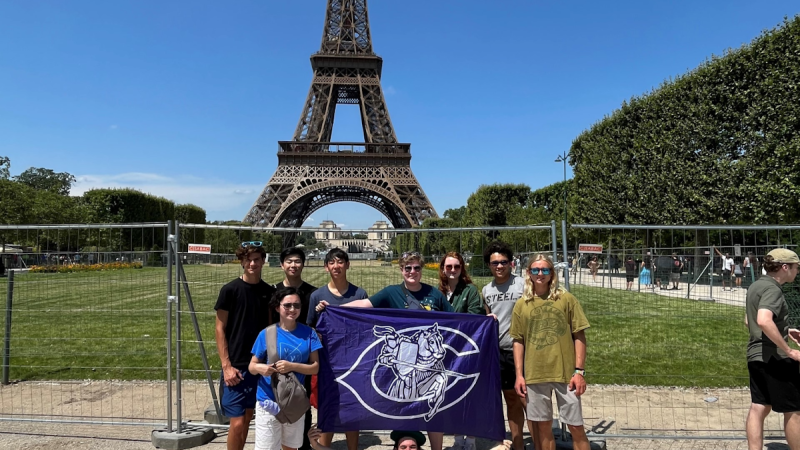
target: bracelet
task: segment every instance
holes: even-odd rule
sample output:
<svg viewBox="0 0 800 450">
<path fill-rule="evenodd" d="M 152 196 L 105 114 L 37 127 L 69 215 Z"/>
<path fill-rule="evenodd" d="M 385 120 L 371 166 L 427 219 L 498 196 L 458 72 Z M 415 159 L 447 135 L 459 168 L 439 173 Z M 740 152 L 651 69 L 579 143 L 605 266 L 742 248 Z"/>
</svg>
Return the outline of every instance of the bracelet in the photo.
<svg viewBox="0 0 800 450">
<path fill-rule="evenodd" d="M 576 375 L 580 375 L 584 377 L 585 377 L 585 370 L 583 369 L 578 369 L 576 368 L 573 375 L 578 374 Z"/>
</svg>

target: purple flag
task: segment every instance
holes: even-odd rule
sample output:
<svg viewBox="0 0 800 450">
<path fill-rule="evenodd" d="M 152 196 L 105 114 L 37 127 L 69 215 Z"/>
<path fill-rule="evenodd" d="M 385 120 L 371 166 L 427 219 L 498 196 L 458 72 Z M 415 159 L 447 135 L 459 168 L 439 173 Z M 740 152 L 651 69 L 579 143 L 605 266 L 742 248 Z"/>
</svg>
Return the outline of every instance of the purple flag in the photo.
<svg viewBox="0 0 800 450">
<path fill-rule="evenodd" d="M 321 314 L 317 329 L 325 347 L 320 351 L 319 394 L 319 428 L 325 432 L 342 432 L 350 430 L 418 430 L 477 436 L 500 441 L 506 436 L 502 407 L 499 364 L 498 327 L 493 318 L 477 315 L 396 309 L 362 309 L 329 307 Z"/>
</svg>

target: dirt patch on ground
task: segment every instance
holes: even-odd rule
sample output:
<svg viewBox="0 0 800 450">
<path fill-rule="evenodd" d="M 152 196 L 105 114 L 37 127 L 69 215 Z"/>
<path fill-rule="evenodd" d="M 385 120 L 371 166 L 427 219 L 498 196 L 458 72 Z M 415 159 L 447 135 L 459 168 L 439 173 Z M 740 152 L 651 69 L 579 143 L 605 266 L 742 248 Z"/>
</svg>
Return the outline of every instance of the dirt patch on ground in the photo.
<svg viewBox="0 0 800 450">
<path fill-rule="evenodd" d="M 137 449 L 152 448 L 149 432 L 166 422 L 167 386 L 164 382 L 105 382 L 26 382 L 0 387 L 0 418 L 13 419 L 0 425 L 0 449 Z M 583 398 L 586 429 L 598 437 L 607 436 L 608 446 L 615 448 L 709 448 L 747 448 L 743 439 L 744 421 L 749 405 L 749 392 L 745 389 L 713 389 L 649 388 L 626 386 L 591 386 Z M 182 412 L 185 420 L 200 421 L 207 406 L 212 403 L 208 384 L 197 382 L 184 382 L 182 392 Z M 390 442 L 384 432 L 362 436 L 362 448 L 390 448 Z M 782 415 L 770 414 L 765 427 L 767 436 L 782 437 Z M 108 424 L 76 424 L 31 422 L 37 419 L 65 421 L 94 421 Z M 224 448 L 225 435 L 223 431 L 219 437 L 205 448 Z M 783 441 L 767 440 L 770 450 L 780 450 Z M 345 450 L 343 436 L 336 439 L 336 450 Z M 480 448 L 489 448 L 490 442 L 481 442 Z M 446 438 L 445 446 L 452 445 L 452 438 Z M 173 403 L 177 400 L 173 384 Z M 640 436 L 636 440 L 622 437 Z"/>
</svg>

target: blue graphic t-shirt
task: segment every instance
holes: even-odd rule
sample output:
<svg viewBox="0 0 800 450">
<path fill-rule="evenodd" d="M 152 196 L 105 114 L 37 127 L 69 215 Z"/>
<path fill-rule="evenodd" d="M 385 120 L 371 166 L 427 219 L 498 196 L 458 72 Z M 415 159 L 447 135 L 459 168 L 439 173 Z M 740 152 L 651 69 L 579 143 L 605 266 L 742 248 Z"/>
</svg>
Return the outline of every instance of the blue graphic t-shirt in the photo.
<svg viewBox="0 0 800 450">
<path fill-rule="evenodd" d="M 323 347 L 315 331 L 306 325 L 298 323 L 295 329 L 289 332 L 277 327 L 277 351 L 280 360 L 297 363 L 308 363 L 311 353 Z M 261 331 L 256 339 L 251 353 L 262 361 L 272 364 L 277 361 L 268 361 L 268 354 L 265 329 Z M 275 397 L 271 385 L 269 377 L 260 376 L 258 381 L 257 400 L 275 402 Z M 298 381 L 303 384 L 305 375 L 295 372 Z"/>
</svg>

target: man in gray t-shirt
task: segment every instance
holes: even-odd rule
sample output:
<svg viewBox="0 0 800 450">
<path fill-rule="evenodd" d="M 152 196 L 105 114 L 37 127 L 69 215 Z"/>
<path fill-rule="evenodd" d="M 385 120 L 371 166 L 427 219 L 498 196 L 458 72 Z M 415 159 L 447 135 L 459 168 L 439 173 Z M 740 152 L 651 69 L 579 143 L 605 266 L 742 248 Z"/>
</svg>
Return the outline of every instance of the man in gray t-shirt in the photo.
<svg viewBox="0 0 800 450">
<path fill-rule="evenodd" d="M 513 261 L 513 251 L 504 243 L 496 241 L 490 244 L 483 253 L 484 261 L 489 267 L 494 279 L 482 289 L 482 296 L 491 313 L 496 315 L 499 327 L 501 375 L 501 386 L 507 406 L 507 413 L 512 439 L 513 450 L 524 450 L 522 435 L 524 420 L 524 411 L 523 404 L 519 396 L 515 393 L 514 386 L 516 376 L 513 355 L 513 342 L 509 334 L 513 309 L 516 302 L 523 294 L 525 285 L 524 278 L 512 274 L 511 261 Z"/>
<path fill-rule="evenodd" d="M 748 370 L 750 377 L 751 405 L 746 422 L 748 448 L 763 448 L 763 422 L 771 410 L 784 414 L 785 434 L 791 448 L 796 449 L 795 443 L 800 442 L 800 361 L 800 351 L 789 347 L 789 339 L 800 346 L 800 330 L 789 327 L 789 310 L 781 288 L 783 284 L 793 282 L 797 275 L 800 259 L 796 253 L 787 249 L 774 249 L 764 257 L 764 267 L 767 273 L 749 287 L 746 298 L 746 321 L 750 336 L 747 352 Z"/>
</svg>

